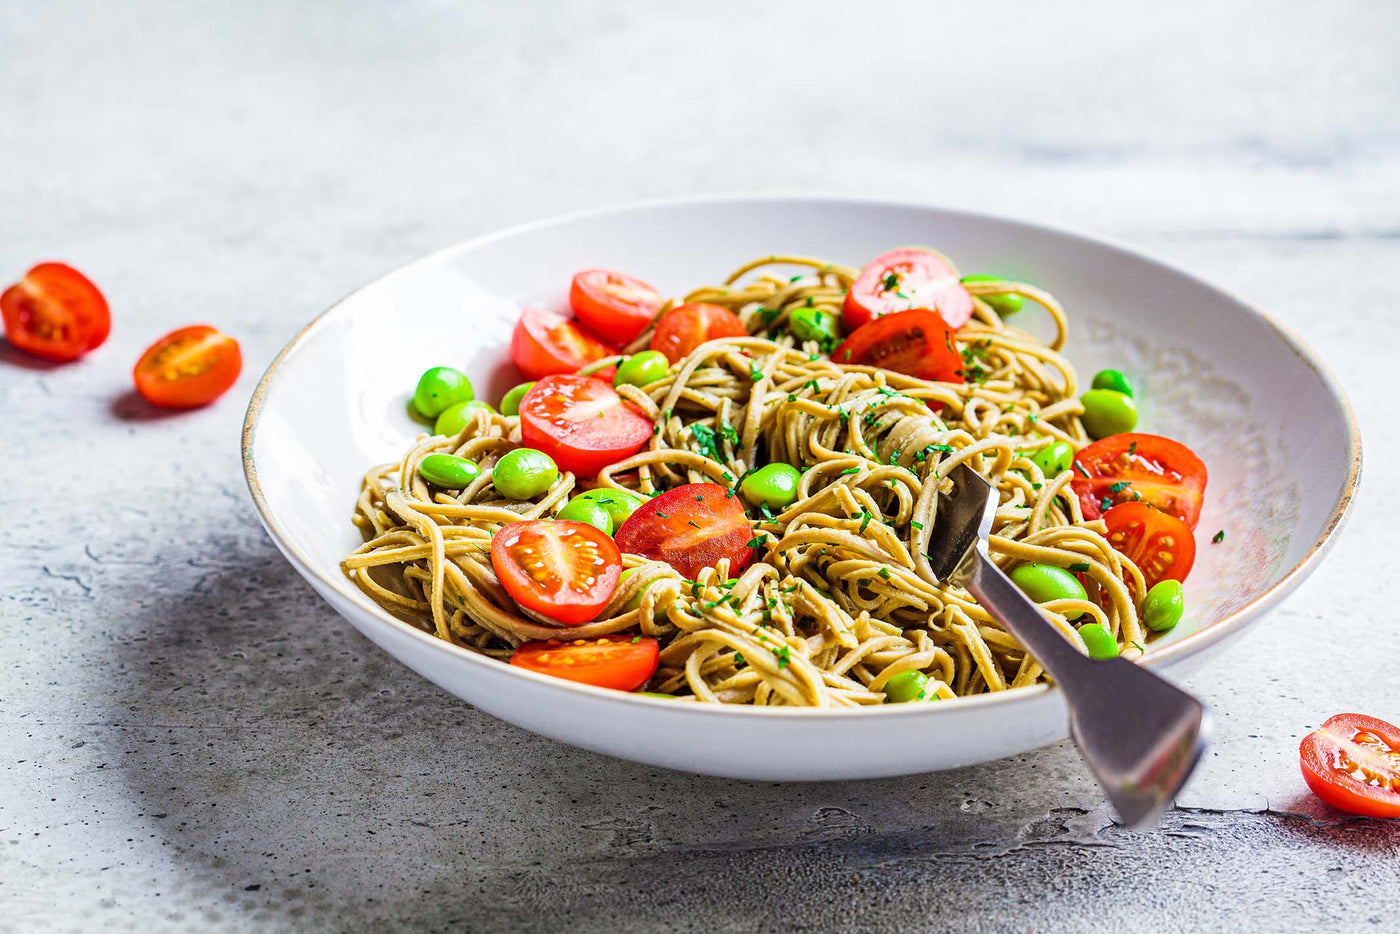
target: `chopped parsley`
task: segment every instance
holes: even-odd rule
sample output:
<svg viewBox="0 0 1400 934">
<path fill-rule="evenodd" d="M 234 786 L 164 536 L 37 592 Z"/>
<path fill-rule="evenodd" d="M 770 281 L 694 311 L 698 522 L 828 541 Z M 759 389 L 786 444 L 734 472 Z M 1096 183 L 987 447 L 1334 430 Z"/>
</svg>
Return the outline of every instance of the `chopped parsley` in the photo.
<svg viewBox="0 0 1400 934">
<path fill-rule="evenodd" d="M 786 667 L 790 660 L 790 649 L 786 644 L 774 651 L 774 655 L 778 658 L 778 666 L 780 670 Z"/>
<path fill-rule="evenodd" d="M 911 521 L 910 524 L 913 529 L 921 531 L 924 527 L 923 524 L 916 521 Z"/>
<path fill-rule="evenodd" d="M 654 512 L 656 516 L 663 519 L 669 519 L 670 516 L 658 510 Z"/>
<path fill-rule="evenodd" d="M 697 529 L 702 527 L 692 519 L 693 520 L 687 520 L 687 524 Z"/>
<path fill-rule="evenodd" d="M 899 278 L 896 273 L 890 272 L 884 279 L 882 283 L 883 289 L 887 292 L 893 291 L 899 286 Z"/>
<path fill-rule="evenodd" d="M 858 532 L 863 535 L 870 522 L 873 517 L 871 513 L 862 507 L 861 513 L 863 518 L 860 524 Z"/>
<path fill-rule="evenodd" d="M 1085 478 L 1089 478 L 1090 476 L 1086 469 L 1076 460 L 1073 463 L 1073 468 Z"/>
<path fill-rule="evenodd" d="M 763 374 L 760 368 L 755 364 L 750 364 L 750 377 L 753 382 L 758 382 L 763 378 Z"/>
<path fill-rule="evenodd" d="M 733 656 L 733 663 L 736 668 L 745 666 L 746 662 L 741 653 L 735 652 Z"/>
<path fill-rule="evenodd" d="M 638 635 L 639 636 L 634 636 L 631 640 L 631 644 L 636 644 L 640 642 L 642 636 Z"/>
<path fill-rule="evenodd" d="M 1226 534 L 1225 530 L 1221 529 L 1211 539 L 1212 543 L 1217 544 L 1225 540 Z"/>
<path fill-rule="evenodd" d="M 1136 452 L 1138 444 L 1136 441 L 1130 443 L 1128 451 L 1129 455 L 1134 455 Z"/>
<path fill-rule="evenodd" d="M 816 379 L 811 379 L 806 383 L 806 387 L 810 388 L 813 393 L 818 393 L 821 391 L 818 383 Z"/>
<path fill-rule="evenodd" d="M 845 469 L 840 472 L 840 475 L 848 475 L 857 474 L 861 472 L 861 468 L 857 467 Z"/>
<path fill-rule="evenodd" d="M 1122 491 L 1132 485 L 1127 481 L 1120 481 L 1111 485 L 1109 488 L 1109 493 L 1117 493 Z"/>
<path fill-rule="evenodd" d="M 698 424 L 690 425 L 690 430 L 697 443 L 701 454 L 716 460 L 720 460 L 720 454 L 716 440 L 716 433 L 713 428 Z"/>
<path fill-rule="evenodd" d="M 1111 498 L 1106 496 L 1101 499 L 1100 506 L 1101 511 L 1108 511 L 1113 505 Z"/>
<path fill-rule="evenodd" d="M 1090 564 L 1086 562 L 1077 562 L 1069 565 L 1068 570 L 1071 572 L 1086 572 L 1090 570 Z"/>
<path fill-rule="evenodd" d="M 883 579 L 888 580 L 892 577 L 888 567 L 881 567 L 879 572 L 879 576 Z"/>
</svg>

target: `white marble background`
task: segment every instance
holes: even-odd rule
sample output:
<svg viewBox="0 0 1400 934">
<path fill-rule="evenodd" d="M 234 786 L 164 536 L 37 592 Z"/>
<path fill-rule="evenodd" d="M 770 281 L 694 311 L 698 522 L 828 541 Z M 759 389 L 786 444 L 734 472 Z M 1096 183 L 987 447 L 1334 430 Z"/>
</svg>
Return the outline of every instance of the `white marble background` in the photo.
<svg viewBox="0 0 1400 934">
<path fill-rule="evenodd" d="M 9 282 L 39 258 L 64 258 L 90 273 L 112 300 L 112 339 L 82 363 L 53 369 L 0 347 L 0 930 L 29 931 L 579 931 L 1311 929 L 1322 923 L 1383 930 L 1400 910 L 1400 826 L 1347 819 L 1312 803 L 1296 771 L 1297 740 L 1330 713 L 1353 708 L 1400 720 L 1393 488 L 1400 484 L 1391 383 L 1400 336 L 1393 282 L 1400 244 L 1400 6 L 1369 2 L 1113 4 L 561 3 L 13 3 L 0 5 L 0 273 Z M 1218 738 L 1197 778 L 1157 832 L 1120 831 L 1067 744 L 982 767 L 910 779 L 802 786 L 757 785 L 657 771 L 566 748 L 489 719 L 405 671 L 339 621 L 281 559 L 256 523 L 238 468 L 238 423 L 257 374 L 306 319 L 358 284 L 425 251 L 508 223 L 621 200 L 704 191 L 832 191 L 928 201 L 1094 230 L 1150 250 L 1253 300 L 1305 337 L 1339 373 L 1361 416 L 1367 463 L 1357 512 L 1332 557 L 1280 610 L 1190 682 L 1219 712 Z M 151 339 L 191 320 L 218 324 L 244 342 L 246 375 L 221 403 L 195 414 L 158 416 L 130 394 L 129 367 Z"/>
</svg>

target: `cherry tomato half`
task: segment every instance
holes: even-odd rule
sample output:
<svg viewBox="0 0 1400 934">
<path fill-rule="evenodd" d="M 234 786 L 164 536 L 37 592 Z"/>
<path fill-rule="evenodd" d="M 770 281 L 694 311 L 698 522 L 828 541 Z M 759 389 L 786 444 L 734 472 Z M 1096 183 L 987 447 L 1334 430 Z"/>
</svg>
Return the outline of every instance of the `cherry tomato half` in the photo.
<svg viewBox="0 0 1400 934">
<path fill-rule="evenodd" d="M 1143 574 L 1148 588 L 1165 579 L 1185 580 L 1194 562 L 1196 548 L 1192 529 L 1179 519 L 1144 503 L 1130 502 L 1110 508 L 1102 517 L 1107 527 L 1107 540 L 1114 549 L 1134 562 Z"/>
<path fill-rule="evenodd" d="M 953 332 L 940 316 L 925 309 L 915 309 L 882 316 L 850 334 L 833 353 L 831 359 L 838 364 L 880 367 L 927 380 L 963 384 L 963 361 L 953 339 Z"/>
<path fill-rule="evenodd" d="M 1145 502 L 1175 516 L 1194 528 L 1199 518 L 1207 477 L 1207 467 L 1191 449 L 1169 438 L 1143 433 L 1122 433 L 1099 440 L 1083 448 L 1074 456 L 1072 488 L 1079 497 L 1085 519 L 1095 519 L 1104 513 L 1106 499 L 1110 505 L 1129 502 Z"/>
<path fill-rule="evenodd" d="M 519 408 L 522 439 L 525 445 L 549 454 L 562 470 L 571 471 L 581 477 L 593 477 L 604 467 L 637 453 L 653 435 L 653 423 L 639 408 L 621 398 L 612 386 L 596 378 L 567 375 L 541 377 L 521 401 Z"/>
<path fill-rule="evenodd" d="M 552 640 L 530 641 L 519 646 L 509 663 L 530 670 L 576 682 L 624 691 L 633 691 L 643 686 L 656 671 L 659 661 L 659 642 L 651 637 L 612 634 L 592 639 L 567 641 Z"/>
<path fill-rule="evenodd" d="M 178 329 L 162 338 L 144 352 L 135 367 L 133 373 L 136 389 L 153 406 L 178 409 L 199 407 L 214 401 L 233 385 L 241 371 L 242 362 L 241 351 L 237 341 L 209 326 L 197 325 Z"/>
<path fill-rule="evenodd" d="M 1400 728 L 1383 720 L 1355 713 L 1345 713 L 1331 717 L 1317 730 L 1305 737 L 1300 746 L 1300 764 L 1306 783 L 1317 796 L 1339 810 L 1367 817 L 1400 818 Z"/>
<path fill-rule="evenodd" d="M 658 322 L 649 348 L 663 353 L 673 365 L 688 355 L 705 342 L 722 338 L 747 336 L 748 332 L 735 314 L 723 307 L 705 303 L 689 303 L 671 309 Z"/>
<path fill-rule="evenodd" d="M 679 486 L 639 506 L 615 533 L 616 544 L 623 552 L 666 562 L 687 579 L 694 579 L 702 568 L 715 566 L 721 558 L 729 558 L 729 575 L 735 576 L 750 563 L 754 552 L 747 546 L 754 536 L 752 527 L 739 497 L 726 487 L 711 482 Z"/>
<path fill-rule="evenodd" d="M 0 306 L 6 337 L 17 349 L 44 359 L 60 362 L 75 360 L 104 342 L 110 331 L 110 311 L 104 296 L 93 283 L 77 270 L 63 263 L 47 262 L 33 266 L 19 282 L 0 293 Z"/>
<path fill-rule="evenodd" d="M 525 309 L 512 334 L 510 353 L 512 361 L 526 380 L 537 380 L 543 376 L 572 372 L 613 353 L 611 349 L 583 330 L 571 319 L 551 312 L 535 309 Z"/>
<path fill-rule="evenodd" d="M 519 604 L 567 626 L 579 625 L 594 619 L 612 596 L 621 575 L 621 556 L 613 540 L 593 526 L 582 522 L 551 520 L 532 520 L 507 524 L 492 537 L 491 564 L 508 594 Z"/>
<path fill-rule="evenodd" d="M 900 248 L 881 255 L 866 266 L 847 292 L 843 308 L 843 323 L 848 333 L 883 315 L 918 308 L 933 310 L 955 331 L 969 320 L 974 310 L 973 300 L 947 260 L 934 251 L 918 248 Z"/>
<path fill-rule="evenodd" d="M 570 293 L 570 304 L 580 323 L 589 331 L 604 340 L 620 346 L 629 343 L 641 334 L 664 302 L 661 294 L 644 281 L 618 272 L 600 269 L 578 272 L 573 278 Z"/>
</svg>

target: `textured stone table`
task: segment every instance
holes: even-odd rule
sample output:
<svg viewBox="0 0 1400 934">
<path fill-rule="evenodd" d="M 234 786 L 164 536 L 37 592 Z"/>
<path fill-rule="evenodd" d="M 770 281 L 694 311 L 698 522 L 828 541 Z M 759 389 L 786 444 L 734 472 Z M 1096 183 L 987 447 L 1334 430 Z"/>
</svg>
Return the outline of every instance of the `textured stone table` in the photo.
<svg viewBox="0 0 1400 934">
<path fill-rule="evenodd" d="M 1400 241 L 1400 8 L 1383 4 L 1177 3 L 1125 21 L 1120 4 L 1014 6 L 991 2 L 917 13 L 915 4 L 623 5 L 387 3 L 207 5 L 15 3 L 0 6 L 0 278 L 11 280 L 38 258 L 67 258 L 104 286 L 116 315 L 112 339 L 83 363 L 54 369 L 0 350 L 0 931 L 348 931 L 1187 930 L 1390 929 L 1400 908 L 1400 826 L 1348 819 L 1313 803 L 1296 772 L 1297 739 L 1330 713 L 1354 708 L 1400 719 L 1392 489 L 1400 486 L 1393 380 L 1400 339 L 1394 284 Z M 1219 712 L 1218 740 L 1177 808 L 1150 834 L 1120 830 L 1067 743 L 975 769 L 896 780 L 798 786 L 751 784 L 658 771 L 571 749 L 489 719 L 406 671 L 344 625 L 287 566 L 256 523 L 238 467 L 238 423 L 257 374 L 305 320 L 359 283 L 423 252 L 506 223 L 619 200 L 707 191 L 837 191 L 933 201 L 1102 231 L 1162 255 L 1251 299 L 1303 335 L 1339 372 L 1359 411 L 1368 452 L 1357 514 L 1331 558 L 1282 608 L 1190 682 Z M 130 393 L 129 367 L 149 340 L 192 320 L 219 324 L 243 341 L 247 370 L 234 392 L 204 412 L 161 416 Z"/>
</svg>

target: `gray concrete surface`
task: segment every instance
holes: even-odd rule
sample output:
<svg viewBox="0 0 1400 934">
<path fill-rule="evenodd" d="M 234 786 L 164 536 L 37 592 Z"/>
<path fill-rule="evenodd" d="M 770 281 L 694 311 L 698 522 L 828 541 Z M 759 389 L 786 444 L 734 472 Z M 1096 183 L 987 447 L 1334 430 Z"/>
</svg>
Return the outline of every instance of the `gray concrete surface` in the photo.
<svg viewBox="0 0 1400 934">
<path fill-rule="evenodd" d="M 0 4 L 0 279 L 50 256 L 74 261 L 105 288 L 115 311 L 112 339 L 82 364 L 52 368 L 0 349 L 0 931 L 1041 931 L 1390 929 L 1400 907 L 1400 826 L 1349 819 L 1312 802 L 1295 770 L 1298 737 L 1342 708 L 1400 718 L 1392 490 L 1400 485 L 1392 376 L 1400 337 L 1393 286 L 1400 236 L 1400 7 L 1370 3 L 1178 3 L 1136 12 L 1120 4 L 648 4 L 250 3 L 209 5 L 18 3 Z M 749 784 L 663 772 L 569 749 L 489 719 L 410 674 L 345 626 L 288 567 L 258 527 L 238 470 L 237 427 L 257 374 L 304 321 L 351 287 L 423 252 L 512 221 L 645 196 L 771 189 L 859 193 L 933 201 L 1098 230 L 1158 253 L 1249 297 L 1295 329 L 1337 367 L 1362 419 L 1368 462 L 1358 511 L 1331 559 L 1285 606 L 1190 682 L 1220 713 L 1218 739 L 1194 784 L 1156 832 L 1118 829 L 1073 751 L 1065 744 L 979 768 L 898 780 L 801 786 Z M 209 410 L 169 417 L 130 394 L 129 367 L 150 339 L 191 320 L 217 323 L 242 340 L 248 367 L 236 389 Z"/>
</svg>

